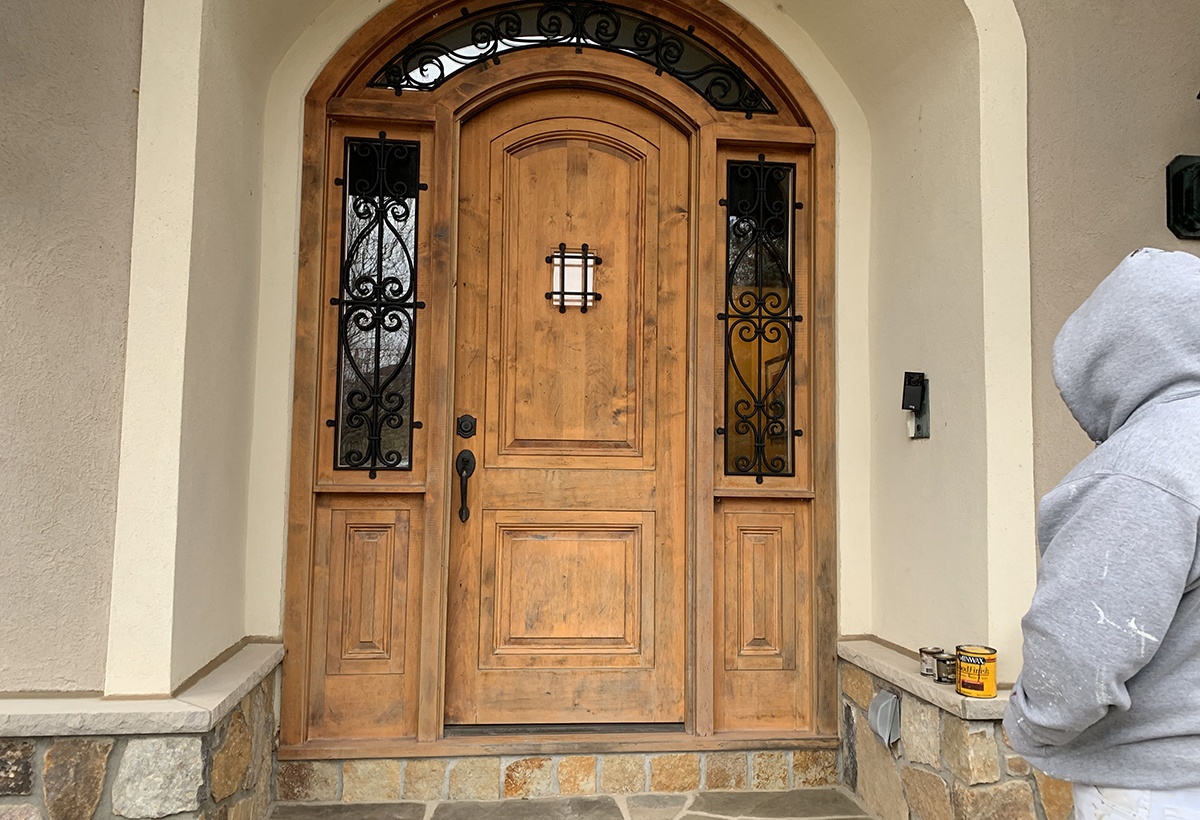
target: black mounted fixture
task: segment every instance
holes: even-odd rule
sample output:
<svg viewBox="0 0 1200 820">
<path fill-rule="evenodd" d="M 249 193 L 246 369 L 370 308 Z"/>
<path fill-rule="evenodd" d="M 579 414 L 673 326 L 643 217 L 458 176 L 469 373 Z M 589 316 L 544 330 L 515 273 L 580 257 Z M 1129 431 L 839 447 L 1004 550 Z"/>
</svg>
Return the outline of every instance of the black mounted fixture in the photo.
<svg viewBox="0 0 1200 820">
<path fill-rule="evenodd" d="M 1181 155 L 1174 158 L 1166 167 L 1167 201 L 1167 226 L 1178 239 L 1200 239 L 1200 156 Z"/>
<path fill-rule="evenodd" d="M 902 409 L 912 413 L 909 431 L 910 438 L 917 439 L 926 439 L 930 437 L 929 381 L 923 372 L 905 372 L 902 400 Z"/>
</svg>

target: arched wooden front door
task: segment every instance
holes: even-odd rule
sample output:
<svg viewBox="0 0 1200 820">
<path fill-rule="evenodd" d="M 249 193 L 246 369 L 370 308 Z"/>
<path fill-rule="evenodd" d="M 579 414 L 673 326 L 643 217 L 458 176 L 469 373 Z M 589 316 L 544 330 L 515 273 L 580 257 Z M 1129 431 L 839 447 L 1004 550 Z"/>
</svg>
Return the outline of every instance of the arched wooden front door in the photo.
<svg viewBox="0 0 1200 820">
<path fill-rule="evenodd" d="M 802 80 L 755 31 L 715 2 L 630 9 L 584 2 L 473 9 L 400 3 L 381 14 L 334 57 L 307 99 L 281 758 L 407 753 L 412 744 L 469 744 L 473 734 L 583 725 L 620 745 L 620 726 L 655 724 L 683 744 L 720 733 L 753 745 L 756 730 L 800 742 L 835 737 L 832 365 L 832 133 Z M 547 42 L 553 17 L 575 26 L 571 42 Z"/>
<path fill-rule="evenodd" d="M 479 435 L 460 442 L 478 461 L 466 497 L 474 511 L 465 522 L 452 519 L 445 714 L 450 724 L 684 722 L 686 493 L 657 491 L 686 485 L 687 296 L 692 182 L 686 136 L 664 119 L 634 102 L 601 91 L 554 88 L 509 97 L 465 123 L 461 136 L 455 414 L 479 414 Z M 588 250 L 588 296 L 564 297 L 554 290 L 556 272 L 582 263 L 563 255 Z"/>
</svg>

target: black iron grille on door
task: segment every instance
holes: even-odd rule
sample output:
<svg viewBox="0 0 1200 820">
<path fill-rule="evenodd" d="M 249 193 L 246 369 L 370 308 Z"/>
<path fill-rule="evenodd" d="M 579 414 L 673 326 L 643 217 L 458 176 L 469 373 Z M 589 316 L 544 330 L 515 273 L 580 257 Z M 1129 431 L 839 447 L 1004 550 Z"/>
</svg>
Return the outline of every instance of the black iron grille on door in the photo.
<svg viewBox="0 0 1200 820">
<path fill-rule="evenodd" d="M 344 177 L 336 181 L 344 190 L 344 205 L 339 296 L 330 300 L 338 309 L 338 380 L 335 417 L 326 423 L 335 430 L 334 469 L 368 470 L 373 479 L 379 470 L 410 470 L 412 466 L 412 429 L 421 425 L 413 420 L 414 369 L 416 336 L 415 310 L 425 307 L 417 298 L 416 240 L 419 191 L 427 187 L 419 181 L 420 143 L 387 139 L 384 131 L 375 139 L 346 137 Z"/>
<path fill-rule="evenodd" d="M 791 476 L 795 475 L 793 438 L 802 432 L 793 428 L 795 325 L 802 318 L 795 313 L 794 248 L 794 211 L 802 206 L 795 201 L 795 164 L 766 162 L 762 154 L 757 161 L 731 160 L 727 166 L 727 197 L 720 201 L 727 214 L 727 263 L 725 287 L 725 310 L 717 315 L 724 323 L 725 347 L 725 426 L 717 430 L 725 439 L 725 474 L 754 476 L 760 484 L 766 476 Z"/>
</svg>

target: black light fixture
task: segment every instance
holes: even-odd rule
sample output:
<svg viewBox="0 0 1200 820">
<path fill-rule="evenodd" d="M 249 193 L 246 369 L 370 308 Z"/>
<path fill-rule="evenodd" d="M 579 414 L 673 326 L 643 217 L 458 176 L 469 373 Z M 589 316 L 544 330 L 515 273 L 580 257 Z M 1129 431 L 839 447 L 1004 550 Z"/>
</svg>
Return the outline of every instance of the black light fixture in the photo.
<svg viewBox="0 0 1200 820">
<path fill-rule="evenodd" d="M 1168 165 L 1166 169 L 1167 201 L 1167 226 L 1178 239 L 1200 239 L 1200 156 L 1181 155 L 1174 158 Z"/>
<path fill-rule="evenodd" d="M 909 421 L 909 437 L 915 439 L 925 439 L 930 438 L 929 381 L 924 372 L 911 372 L 905 372 L 902 400 L 902 409 L 908 411 L 912 414 Z"/>
</svg>

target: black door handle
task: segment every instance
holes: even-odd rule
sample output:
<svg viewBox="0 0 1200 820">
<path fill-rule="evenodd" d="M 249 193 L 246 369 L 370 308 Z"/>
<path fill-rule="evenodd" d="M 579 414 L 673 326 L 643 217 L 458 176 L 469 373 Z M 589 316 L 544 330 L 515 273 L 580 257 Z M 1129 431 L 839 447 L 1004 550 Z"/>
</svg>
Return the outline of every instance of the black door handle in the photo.
<svg viewBox="0 0 1200 820">
<path fill-rule="evenodd" d="M 471 451 L 464 449 L 457 456 L 455 462 L 455 469 L 460 479 L 460 491 L 461 505 L 458 513 L 460 520 L 465 523 L 469 518 L 470 514 L 468 503 L 468 481 L 476 466 L 476 459 Z"/>
</svg>

